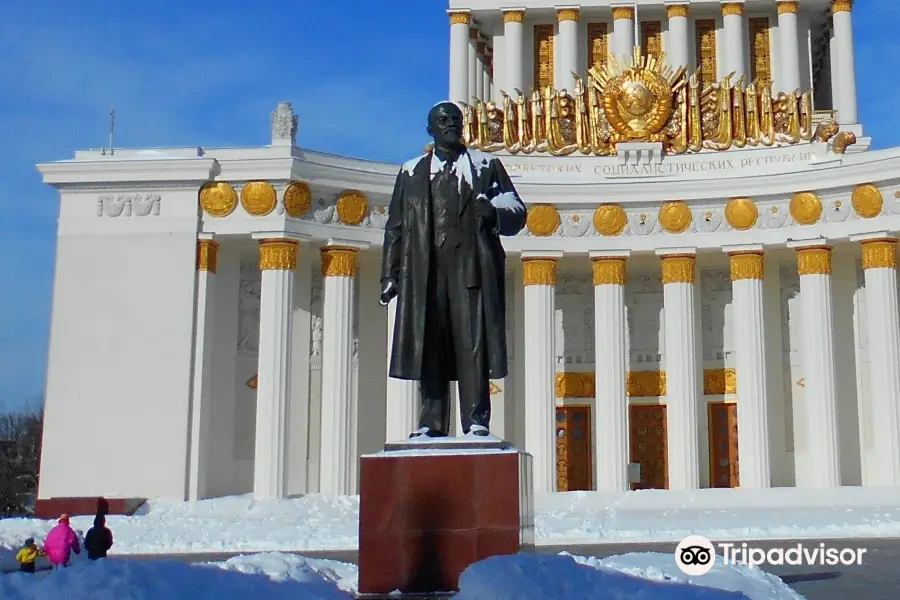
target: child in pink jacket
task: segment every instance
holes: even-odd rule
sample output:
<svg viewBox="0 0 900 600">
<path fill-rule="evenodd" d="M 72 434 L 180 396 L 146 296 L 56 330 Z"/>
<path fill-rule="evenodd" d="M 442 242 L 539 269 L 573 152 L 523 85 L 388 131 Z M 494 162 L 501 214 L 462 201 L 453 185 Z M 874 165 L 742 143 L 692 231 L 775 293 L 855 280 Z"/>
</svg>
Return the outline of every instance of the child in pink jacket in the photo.
<svg viewBox="0 0 900 600">
<path fill-rule="evenodd" d="M 68 565 L 71 557 L 71 553 L 80 554 L 80 543 L 77 535 L 71 527 L 69 523 L 69 515 L 63 514 L 60 518 L 57 525 L 49 532 L 45 540 L 43 549 L 54 568 L 64 567 Z"/>
</svg>

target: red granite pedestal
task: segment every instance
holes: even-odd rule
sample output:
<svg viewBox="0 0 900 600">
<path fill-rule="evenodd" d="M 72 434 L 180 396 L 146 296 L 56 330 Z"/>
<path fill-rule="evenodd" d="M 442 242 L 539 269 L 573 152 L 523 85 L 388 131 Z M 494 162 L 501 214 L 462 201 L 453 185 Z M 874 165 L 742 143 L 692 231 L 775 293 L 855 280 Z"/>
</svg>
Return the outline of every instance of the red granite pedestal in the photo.
<svg viewBox="0 0 900 600">
<path fill-rule="evenodd" d="M 534 521 L 531 455 L 512 448 L 505 441 L 477 442 L 449 439 L 445 442 L 401 443 L 388 445 L 384 452 L 362 457 L 359 539 L 359 598 L 382 597 L 396 590 L 404 594 L 431 597 L 457 590 L 459 574 L 471 564 L 494 555 L 510 554 L 534 550 Z"/>
<path fill-rule="evenodd" d="M 34 513 L 37 518 L 46 519 L 54 519 L 65 513 L 71 516 L 82 516 L 99 514 L 110 515 L 133 515 L 147 500 L 143 498 L 116 498 L 88 497 L 53 497 L 51 498 L 39 499 L 35 501 Z"/>
</svg>

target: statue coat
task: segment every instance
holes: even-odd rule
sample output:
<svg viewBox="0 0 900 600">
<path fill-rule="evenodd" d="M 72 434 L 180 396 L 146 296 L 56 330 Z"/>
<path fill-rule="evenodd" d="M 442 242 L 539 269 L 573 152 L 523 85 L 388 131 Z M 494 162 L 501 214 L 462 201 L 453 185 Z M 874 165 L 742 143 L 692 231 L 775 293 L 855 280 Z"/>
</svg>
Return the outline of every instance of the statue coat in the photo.
<svg viewBox="0 0 900 600">
<path fill-rule="evenodd" d="M 398 284 L 397 307 L 389 376 L 398 379 L 421 380 L 423 351 L 425 340 L 426 293 L 429 273 L 430 253 L 434 251 L 431 212 L 431 168 L 432 156 L 430 152 L 406 163 L 397 175 L 385 228 L 383 251 L 382 279 L 391 278 Z M 507 376 L 505 261 L 506 256 L 499 235 L 514 236 L 525 227 L 527 211 L 502 164 L 497 158 L 477 150 L 467 150 L 460 159 L 468 161 L 470 177 L 461 177 L 460 220 L 473 219 L 477 222 L 477 252 L 466 259 L 468 288 L 482 288 L 485 336 L 489 378 L 498 379 Z M 487 199 L 497 210 L 497 223 L 492 229 L 477 220 L 475 203 Z M 451 371 L 451 380 L 457 379 L 454 367 Z"/>
</svg>

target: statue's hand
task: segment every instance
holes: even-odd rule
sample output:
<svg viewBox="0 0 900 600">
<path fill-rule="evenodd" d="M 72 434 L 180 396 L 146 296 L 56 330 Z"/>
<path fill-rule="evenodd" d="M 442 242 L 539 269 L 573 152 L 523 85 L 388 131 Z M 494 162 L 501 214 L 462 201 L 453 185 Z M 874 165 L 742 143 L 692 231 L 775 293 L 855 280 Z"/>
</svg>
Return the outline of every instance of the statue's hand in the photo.
<svg viewBox="0 0 900 600">
<path fill-rule="evenodd" d="M 383 306 L 387 306 L 393 298 L 397 296 L 398 291 L 396 282 L 392 279 L 386 278 L 382 280 L 382 290 L 380 296 L 380 304 Z"/>
<path fill-rule="evenodd" d="M 477 213 L 480 218 L 488 228 L 492 228 L 496 225 L 498 217 L 496 207 L 485 196 L 479 196 L 476 201 L 476 205 L 475 205 Z"/>
</svg>

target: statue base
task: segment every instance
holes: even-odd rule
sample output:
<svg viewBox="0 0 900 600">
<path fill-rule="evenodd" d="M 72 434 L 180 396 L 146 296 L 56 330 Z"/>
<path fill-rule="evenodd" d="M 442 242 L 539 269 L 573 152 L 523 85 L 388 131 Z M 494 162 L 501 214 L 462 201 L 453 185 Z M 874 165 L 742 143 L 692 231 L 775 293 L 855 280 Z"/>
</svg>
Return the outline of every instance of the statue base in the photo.
<svg viewBox="0 0 900 600">
<path fill-rule="evenodd" d="M 471 564 L 493 556 L 534 550 L 534 518 L 532 476 L 532 457 L 494 436 L 466 436 L 462 438 L 428 438 L 387 444 L 384 452 L 360 457 L 359 598 L 399 597 L 394 592 L 399 590 L 401 598 L 441 598 L 458 590 L 459 575 Z"/>
</svg>

